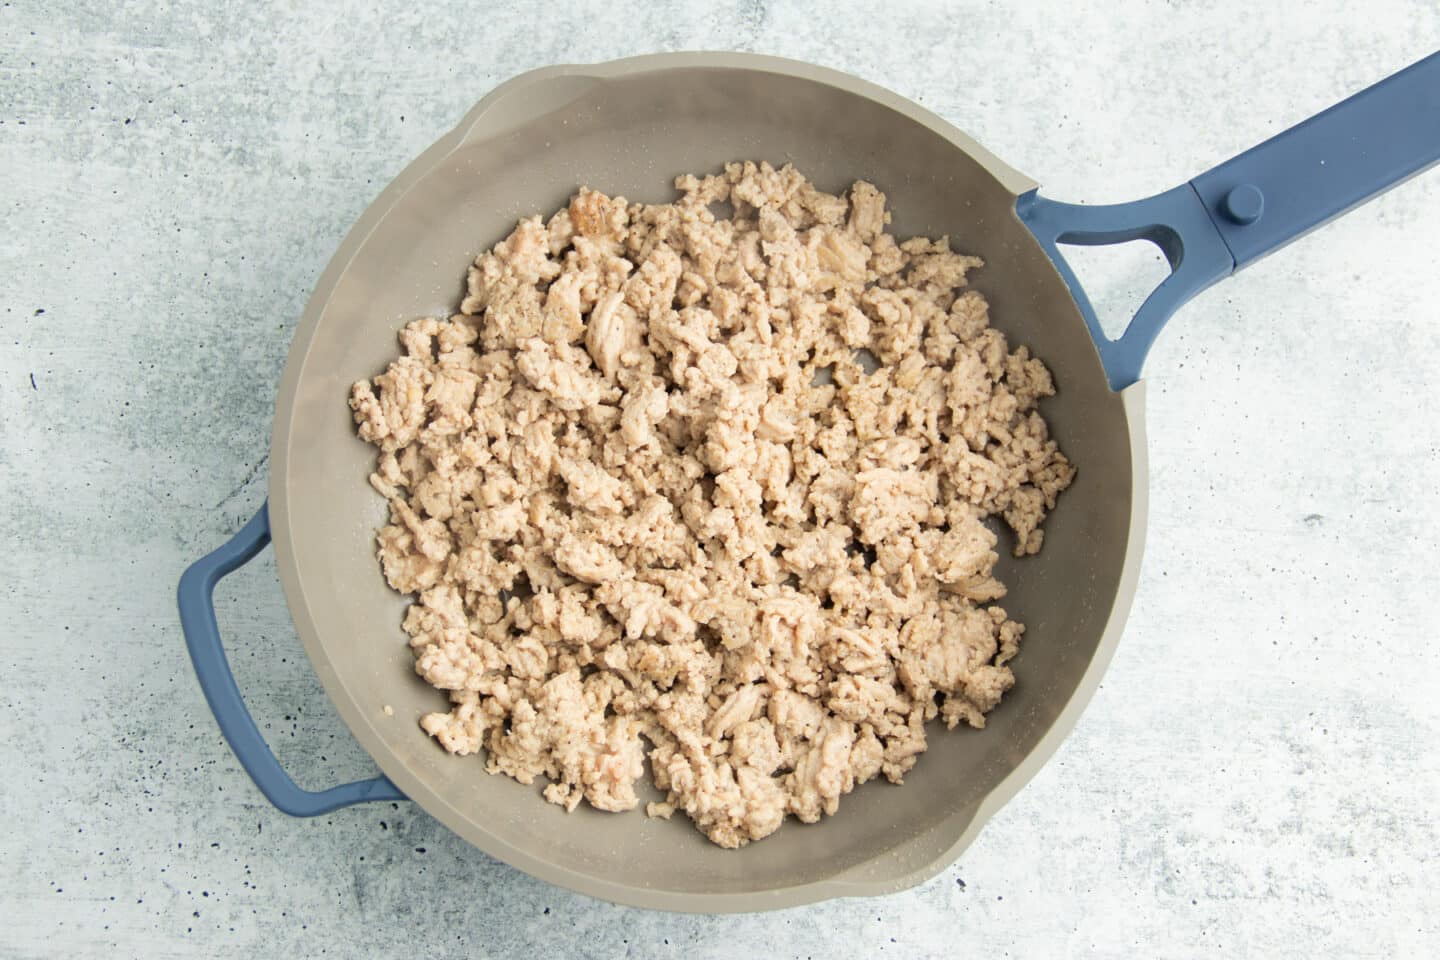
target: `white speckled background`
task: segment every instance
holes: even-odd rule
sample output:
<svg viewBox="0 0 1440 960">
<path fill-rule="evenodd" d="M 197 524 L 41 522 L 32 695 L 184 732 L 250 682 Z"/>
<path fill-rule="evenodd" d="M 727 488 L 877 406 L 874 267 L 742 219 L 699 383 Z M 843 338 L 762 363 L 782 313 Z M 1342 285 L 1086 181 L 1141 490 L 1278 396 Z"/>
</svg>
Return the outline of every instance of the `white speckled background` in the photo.
<svg viewBox="0 0 1440 960">
<path fill-rule="evenodd" d="M 903 895 L 753 916 L 694 918 L 618 908 L 550 887 L 487 858 L 409 804 L 355 808 L 309 822 L 285 818 L 263 802 L 221 739 L 189 670 L 171 598 L 183 566 L 227 537 L 262 501 L 273 396 L 294 320 L 344 230 L 384 184 L 492 85 L 532 66 L 681 48 L 734 48 L 782 54 L 845 69 L 924 102 L 1067 200 L 1122 201 L 1167 188 L 1440 46 L 1440 7 L 1432 0 L 1348 4 L 1212 2 L 833 4 L 818 18 L 799 0 L 516 5 L 415 2 L 376 15 L 370 4 L 82 2 L 0 4 L 0 537 L 0 956 L 783 956 L 1419 957 L 1440 952 L 1436 798 L 1440 796 L 1440 315 L 1440 171 L 1417 179 L 1213 290 L 1178 315 L 1149 362 L 1153 519 L 1138 604 L 1105 686 L 1058 757 L 939 879 Z M 331 710 L 299 649 L 268 556 L 224 582 L 218 605 L 242 688 L 284 762 L 310 787 L 365 774 L 371 766 Z M 1089 257 L 1101 310 L 1118 312 L 1155 269 L 1145 257 Z"/>
</svg>

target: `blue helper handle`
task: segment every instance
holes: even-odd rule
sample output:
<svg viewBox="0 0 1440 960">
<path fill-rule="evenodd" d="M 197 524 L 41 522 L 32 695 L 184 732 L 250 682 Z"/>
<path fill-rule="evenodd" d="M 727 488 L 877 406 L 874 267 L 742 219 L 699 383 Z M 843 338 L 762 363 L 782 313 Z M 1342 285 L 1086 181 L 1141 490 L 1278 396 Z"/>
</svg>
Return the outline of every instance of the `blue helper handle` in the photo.
<svg viewBox="0 0 1440 960">
<path fill-rule="evenodd" d="M 1030 191 L 1017 200 L 1017 213 L 1035 235 L 1069 287 L 1094 340 L 1113 390 L 1137 382 L 1146 353 L 1164 324 L 1181 305 L 1212 284 L 1440 161 L 1440 53 L 1436 53 L 1172 190 L 1132 203 L 1090 206 L 1055 202 Z M 1119 339 L 1107 338 L 1079 282 L 1059 251 L 1059 244 L 1114 244 L 1137 239 L 1151 240 L 1164 252 L 1172 271 L 1141 306 Z"/>
<path fill-rule="evenodd" d="M 200 684 L 223 735 L 258 788 L 281 812 L 300 817 L 315 816 L 360 802 L 408 799 L 388 778 L 381 776 L 316 792 L 300 789 L 279 764 L 246 707 L 224 653 L 213 606 L 213 590 L 218 581 L 252 559 L 270 540 L 267 506 L 262 506 L 255 516 L 228 542 L 190 566 L 183 574 L 178 587 L 178 603 L 183 633 Z"/>
</svg>

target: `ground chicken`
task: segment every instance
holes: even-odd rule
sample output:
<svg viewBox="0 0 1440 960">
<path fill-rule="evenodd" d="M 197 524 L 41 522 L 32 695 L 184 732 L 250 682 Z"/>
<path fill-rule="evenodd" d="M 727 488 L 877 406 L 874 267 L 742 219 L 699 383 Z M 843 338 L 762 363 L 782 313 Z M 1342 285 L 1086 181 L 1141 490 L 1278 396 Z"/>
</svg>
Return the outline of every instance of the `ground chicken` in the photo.
<svg viewBox="0 0 1440 960">
<path fill-rule="evenodd" d="M 652 816 L 684 811 L 713 842 L 733 848 L 775 832 L 789 814 L 806 823 L 835 812 L 843 794 L 880 774 L 898 784 L 925 748 L 927 720 L 980 727 L 1015 679 L 1009 666 L 1024 628 L 997 605 L 995 517 L 1011 528 L 1017 557 L 1041 548 L 1041 521 L 1075 475 L 1036 407 L 1056 390 L 1045 364 L 989 326 L 986 300 L 966 282 L 981 260 L 950 251 L 948 238 L 894 240 L 882 192 L 859 181 L 843 197 L 820 192 L 793 168 L 737 162 L 715 176 L 677 178 L 678 201 L 637 205 L 584 188 L 547 222 L 532 216 L 474 263 L 459 314 L 413 321 L 399 335 L 404 354 L 350 395 L 360 437 L 381 450 L 371 484 L 389 501 L 390 521 L 378 534 L 379 561 L 392 588 L 416 596 L 404 620 L 419 675 L 450 696 L 452 709 L 422 716 L 420 726 L 451 753 L 484 753 L 489 772 L 549 781 L 543 795 L 570 810 L 583 799 L 601 810 L 633 809 L 646 765 L 666 800 L 647 805 Z M 729 202 L 734 213 L 722 219 L 710 205 Z"/>
</svg>

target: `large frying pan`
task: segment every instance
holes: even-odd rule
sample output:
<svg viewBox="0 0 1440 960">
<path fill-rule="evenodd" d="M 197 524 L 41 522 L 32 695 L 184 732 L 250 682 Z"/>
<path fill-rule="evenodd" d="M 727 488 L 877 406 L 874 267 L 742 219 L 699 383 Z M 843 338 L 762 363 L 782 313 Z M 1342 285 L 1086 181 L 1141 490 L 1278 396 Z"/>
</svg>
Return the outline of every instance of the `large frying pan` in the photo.
<svg viewBox="0 0 1440 960">
<path fill-rule="evenodd" d="M 226 545 L 190 567 L 178 587 L 181 617 L 195 669 L 222 730 L 258 787 L 285 813 L 310 816 L 360 801 L 409 798 L 484 851 L 550 882 L 630 905 L 707 912 L 750 910 L 896 891 L 930 878 L 956 858 L 990 816 L 1035 773 L 1073 726 L 1111 658 L 1137 581 L 1145 525 L 1146 481 L 1141 361 L 1168 315 L 1203 288 L 1440 159 L 1440 55 L 1432 56 L 1280 136 L 1170 191 L 1133 203 L 1090 207 L 1057 203 L 945 121 L 895 94 L 836 71 L 769 57 L 729 54 L 675 54 L 538 70 L 504 83 L 390 184 L 351 230 L 321 278 L 298 327 L 281 382 L 272 437 L 268 505 Z M 467 264 L 526 214 L 558 208 L 579 183 L 651 203 L 669 200 L 671 177 L 742 158 L 793 161 L 826 189 L 839 191 L 857 177 L 874 181 L 891 197 L 896 235 L 952 235 L 958 249 L 984 256 L 975 283 L 991 301 L 994 323 L 1015 342 L 1029 344 L 1052 368 L 1060 390 L 1043 411 L 1080 474 L 1049 520 L 1040 556 L 1003 563 L 998 575 L 1013 588 L 1005 604 L 1028 628 L 1014 688 L 983 731 L 939 732 L 903 787 L 867 783 L 821 824 L 790 826 L 737 852 L 714 847 L 688 824 L 546 805 L 529 788 L 440 751 L 414 720 L 444 699 L 416 677 L 399 625 L 406 600 L 387 589 L 374 558 L 373 536 L 385 509 L 366 483 L 374 451 L 356 438 L 345 399 L 349 385 L 380 370 L 395 351 L 395 331 L 410 317 L 448 312 L 457 301 Z M 315 793 L 300 790 L 281 769 L 246 710 L 222 651 L 211 602 L 213 585 L 272 541 L 295 626 L 324 688 L 384 776 Z M 1173 269 L 1117 340 L 1106 337 L 1058 245 L 1115 243 L 1142 238 L 1158 244 Z"/>
</svg>

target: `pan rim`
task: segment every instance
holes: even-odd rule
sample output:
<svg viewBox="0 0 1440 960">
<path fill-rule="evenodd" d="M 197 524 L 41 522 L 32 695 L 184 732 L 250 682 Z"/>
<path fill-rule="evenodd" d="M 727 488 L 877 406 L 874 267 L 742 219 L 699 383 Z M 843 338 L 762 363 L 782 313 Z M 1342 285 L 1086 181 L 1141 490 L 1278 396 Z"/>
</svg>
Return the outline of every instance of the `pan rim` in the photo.
<svg viewBox="0 0 1440 960">
<path fill-rule="evenodd" d="M 573 77 L 602 80 L 679 69 L 708 68 L 778 74 L 826 85 L 880 104 L 933 131 L 978 161 L 1015 197 L 1038 186 L 947 121 L 898 94 L 845 73 L 801 61 L 746 53 L 670 53 L 639 56 L 595 64 L 556 65 L 519 74 L 494 88 L 469 111 L 459 124 L 416 158 L 369 205 L 347 233 L 321 275 L 296 326 L 279 387 L 270 446 L 269 498 L 272 540 L 283 592 L 307 657 L 343 721 L 383 773 L 424 810 L 485 853 L 547 882 L 620 904 L 673 911 L 725 913 L 778 909 L 845 896 L 871 896 L 896 892 L 931 878 L 957 859 L 991 817 L 1033 777 L 1071 731 L 1108 666 L 1127 617 L 1138 577 L 1146 522 L 1146 481 L 1142 382 L 1120 393 L 1130 437 L 1131 463 L 1130 530 L 1117 591 L 1096 651 L 1057 719 L 1021 761 L 977 805 L 961 835 L 916 868 L 897 877 L 867 875 L 872 859 L 825 879 L 760 890 L 714 894 L 660 890 L 599 877 L 532 854 L 494 834 L 453 807 L 385 745 L 373 718 L 341 680 L 320 640 L 320 630 L 308 601 L 295 551 L 288 485 L 289 447 L 296 410 L 295 399 L 317 329 L 338 282 L 365 243 L 408 192 L 459 148 L 477 139 L 490 111 L 520 89 Z"/>
</svg>

